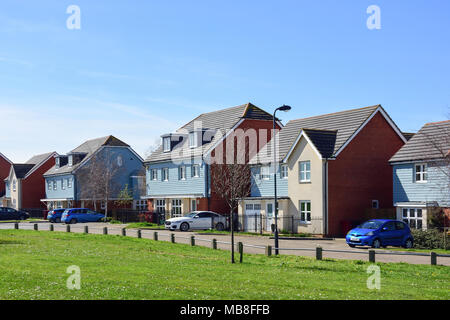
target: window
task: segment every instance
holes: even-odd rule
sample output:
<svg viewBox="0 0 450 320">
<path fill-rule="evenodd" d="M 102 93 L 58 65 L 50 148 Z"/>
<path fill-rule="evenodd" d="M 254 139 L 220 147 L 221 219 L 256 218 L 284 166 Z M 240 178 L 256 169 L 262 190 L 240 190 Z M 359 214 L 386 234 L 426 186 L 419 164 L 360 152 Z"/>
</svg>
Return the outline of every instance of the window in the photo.
<svg viewBox="0 0 450 320">
<path fill-rule="evenodd" d="M 150 174 L 150 179 L 154 181 L 158 180 L 158 170 L 156 169 L 151 169 Z"/>
<path fill-rule="evenodd" d="M 58 156 L 55 160 L 55 166 L 56 168 L 60 168 L 60 159 Z"/>
<path fill-rule="evenodd" d="M 425 164 L 416 164 L 415 167 L 415 181 L 420 183 L 424 183 L 427 182 L 427 165 Z"/>
<path fill-rule="evenodd" d="M 266 216 L 270 218 L 273 217 L 274 211 L 274 204 L 272 203 L 267 203 L 267 209 Z"/>
<path fill-rule="evenodd" d="M 172 202 L 172 209 L 171 211 L 172 217 L 181 217 L 182 215 L 182 203 L 181 199 L 173 199 Z"/>
<path fill-rule="evenodd" d="M 180 166 L 179 169 L 179 179 L 182 180 L 186 180 L 186 167 L 184 166 Z"/>
<path fill-rule="evenodd" d="M 196 199 L 192 199 L 191 202 L 191 211 L 197 211 L 197 201 Z"/>
<path fill-rule="evenodd" d="M 123 164 L 123 160 L 122 156 L 119 155 L 117 158 L 117 163 L 118 167 L 122 167 Z"/>
<path fill-rule="evenodd" d="M 53 182 L 53 190 L 57 190 L 57 182 L 55 179 Z"/>
<path fill-rule="evenodd" d="M 171 141 L 170 137 L 164 137 L 163 140 L 163 151 L 165 152 L 169 152 L 171 149 Z"/>
<path fill-rule="evenodd" d="M 163 168 L 162 171 L 162 181 L 169 181 L 169 169 L 167 168 Z"/>
<path fill-rule="evenodd" d="M 68 165 L 71 166 L 73 165 L 73 155 L 69 155 L 68 160 Z"/>
<path fill-rule="evenodd" d="M 396 230 L 401 230 L 405 229 L 405 225 L 401 222 L 395 222 L 396 228 Z"/>
<path fill-rule="evenodd" d="M 155 208 L 157 213 L 165 213 L 165 206 L 166 204 L 164 199 L 158 199 L 156 200 L 156 204 Z"/>
<path fill-rule="evenodd" d="M 304 161 L 299 163 L 299 173 L 300 177 L 299 178 L 300 182 L 310 182 L 311 180 L 311 166 L 310 161 Z"/>
<path fill-rule="evenodd" d="M 17 191 L 16 190 L 16 186 L 17 182 L 14 178 L 13 183 L 13 192 Z"/>
<path fill-rule="evenodd" d="M 65 190 L 66 188 L 65 184 L 65 180 L 63 179 L 61 179 L 61 186 L 62 190 Z"/>
<path fill-rule="evenodd" d="M 408 224 L 410 228 L 421 229 L 423 228 L 423 224 L 422 209 L 416 208 L 403 208 L 402 213 L 402 217 L 404 222 Z"/>
<path fill-rule="evenodd" d="M 67 186 L 68 188 L 72 188 L 72 179 L 71 178 L 67 178 Z"/>
<path fill-rule="evenodd" d="M 310 223 L 311 221 L 311 202 L 309 201 L 300 201 L 300 218 L 301 222 L 306 223 Z"/>
<path fill-rule="evenodd" d="M 193 165 L 192 168 L 192 177 L 199 177 L 200 175 L 200 169 L 199 165 Z"/>
<path fill-rule="evenodd" d="M 379 209 L 379 201 L 377 200 L 372 200 L 372 209 Z"/>
<path fill-rule="evenodd" d="M 48 190 L 52 190 L 52 182 L 51 181 L 47 181 L 47 184 Z"/>
<path fill-rule="evenodd" d="M 280 170 L 281 178 L 283 179 L 287 179 L 288 177 L 288 166 L 286 165 L 281 165 Z"/>
<path fill-rule="evenodd" d="M 270 178 L 270 166 L 262 166 L 261 168 L 260 175 L 261 179 L 265 180 L 269 180 Z"/>
<path fill-rule="evenodd" d="M 196 134 L 196 132 L 190 132 L 189 135 L 189 146 L 190 148 L 194 148 L 197 147 Z"/>
<path fill-rule="evenodd" d="M 383 228 L 383 229 L 386 228 L 386 231 L 395 231 L 396 227 L 395 229 L 395 223 L 393 222 L 389 222 L 385 224 Z"/>
<path fill-rule="evenodd" d="M 135 203 L 135 209 L 141 211 L 146 211 L 147 209 L 147 201 L 145 200 L 136 200 Z"/>
<path fill-rule="evenodd" d="M 101 201 L 101 209 L 104 210 L 106 209 L 106 201 Z"/>
</svg>

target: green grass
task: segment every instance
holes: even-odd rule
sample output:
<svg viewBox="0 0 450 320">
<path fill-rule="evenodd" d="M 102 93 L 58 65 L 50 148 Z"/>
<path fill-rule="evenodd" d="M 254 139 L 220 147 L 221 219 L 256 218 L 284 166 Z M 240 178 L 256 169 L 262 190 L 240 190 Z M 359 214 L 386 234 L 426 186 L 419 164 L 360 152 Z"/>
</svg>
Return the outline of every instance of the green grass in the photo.
<svg viewBox="0 0 450 320">
<path fill-rule="evenodd" d="M 0 223 L 28 223 L 43 222 L 47 222 L 47 220 L 36 218 L 30 218 L 26 220 L 1 220 Z"/>
<path fill-rule="evenodd" d="M 126 228 L 129 229 L 165 229 L 165 226 L 147 222 L 140 222 L 136 223 L 132 223 L 128 224 Z"/>
<path fill-rule="evenodd" d="M 415 248 L 409 249 L 397 247 L 389 247 L 387 248 L 381 248 L 379 249 L 384 249 L 388 251 L 394 251 L 413 252 L 421 252 L 426 253 L 435 252 L 439 254 L 450 254 L 450 250 L 440 249 L 431 249 L 433 250 L 427 249 L 417 249 Z"/>
<path fill-rule="evenodd" d="M 450 272 L 448 267 L 440 266 L 377 263 L 381 268 L 381 290 L 368 290 L 366 284 L 368 263 L 360 261 L 317 260 L 295 256 L 267 257 L 263 255 L 245 255 L 243 264 L 229 264 L 230 252 L 199 247 L 127 237 L 40 231 L 10 230 L 0 230 L 0 299 L 198 299 L 202 300 L 215 299 L 382 299 L 450 299 Z M 69 290 L 65 287 L 68 275 L 65 269 L 75 264 L 81 268 L 81 290 Z"/>
</svg>

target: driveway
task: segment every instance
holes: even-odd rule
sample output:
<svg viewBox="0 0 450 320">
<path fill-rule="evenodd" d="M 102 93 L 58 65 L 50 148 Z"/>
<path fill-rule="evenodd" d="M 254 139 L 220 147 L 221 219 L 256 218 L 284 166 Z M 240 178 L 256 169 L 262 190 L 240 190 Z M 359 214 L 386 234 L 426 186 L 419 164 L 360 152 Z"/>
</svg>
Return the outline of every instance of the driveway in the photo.
<svg viewBox="0 0 450 320">
<path fill-rule="evenodd" d="M 280 240 L 280 254 L 297 255 L 302 256 L 315 257 L 315 250 L 317 246 L 321 246 L 325 250 L 348 251 L 346 252 L 323 252 L 323 258 L 327 258 L 353 260 L 359 260 L 368 261 L 368 249 L 348 247 L 344 239 L 336 239 L 334 240 Z M 143 238 L 153 239 L 153 233 L 157 231 L 159 240 L 162 241 L 170 241 L 172 232 L 175 235 L 176 243 L 190 244 L 190 240 L 191 236 L 195 236 L 196 244 L 200 246 L 212 247 L 212 240 L 216 239 L 218 243 L 217 248 L 224 250 L 230 250 L 230 236 L 221 234 L 207 234 L 199 232 L 174 232 L 163 230 L 143 230 L 141 232 Z M 261 254 L 265 254 L 265 247 L 269 245 L 274 246 L 274 240 L 266 236 L 254 236 L 236 235 L 235 242 L 242 242 L 244 245 L 244 253 Z M 83 232 L 86 225 L 89 229 L 89 233 L 98 234 L 102 234 L 104 226 L 108 226 L 108 234 L 117 235 L 121 235 L 121 229 L 127 225 L 116 224 L 94 223 L 79 223 L 75 225 L 70 225 L 72 232 Z M 430 256 L 420 256 L 376 254 L 376 262 L 402 262 L 414 264 L 430 264 Z M 437 264 L 450 266 L 450 257 L 438 257 Z M 33 223 L 20 223 L 18 228 L 28 230 L 33 230 Z M 65 231 L 67 226 L 63 224 L 54 224 L 54 231 Z M 12 229 L 15 224 L 7 223 L 0 223 L 0 229 Z M 126 229 L 127 236 L 137 237 L 137 229 Z M 50 223 L 38 223 L 39 230 L 49 230 Z M 376 250 L 377 253 L 385 253 L 390 250 Z M 291 250 L 300 248 L 305 250 Z M 271 253 L 274 254 L 273 248 Z"/>
</svg>

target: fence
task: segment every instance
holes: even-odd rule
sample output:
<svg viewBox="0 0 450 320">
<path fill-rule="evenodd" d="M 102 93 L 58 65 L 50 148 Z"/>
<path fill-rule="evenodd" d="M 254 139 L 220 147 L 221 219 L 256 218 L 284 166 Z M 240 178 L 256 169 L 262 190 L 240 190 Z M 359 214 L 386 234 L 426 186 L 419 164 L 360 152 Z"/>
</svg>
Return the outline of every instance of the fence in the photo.
<svg viewBox="0 0 450 320">
<path fill-rule="evenodd" d="M 47 209 L 37 208 L 32 208 L 30 209 L 21 209 L 21 210 L 29 213 L 31 218 L 46 219 L 48 211 Z"/>
<path fill-rule="evenodd" d="M 317 260 L 323 260 L 323 253 L 338 253 L 368 255 L 369 262 L 375 263 L 377 255 L 419 256 L 428 257 L 431 265 L 437 265 L 438 257 L 445 258 L 450 258 L 450 254 L 444 254 L 433 252 L 428 253 L 418 252 L 395 252 L 380 250 L 375 250 L 371 249 L 367 251 L 359 250 L 347 250 L 325 249 L 319 246 L 315 248 L 276 248 L 269 245 L 253 245 L 240 242 L 235 242 L 236 250 L 239 254 L 239 262 L 243 261 L 244 248 L 253 248 L 261 250 L 267 257 L 277 253 L 298 251 L 315 252 L 315 256 Z M 193 236 L 188 236 L 176 235 L 172 233 L 153 231 L 151 239 L 158 241 L 165 239 L 170 242 L 176 243 L 176 239 L 185 239 L 190 246 L 195 246 L 199 243 L 211 244 L 212 249 L 218 249 L 218 244 L 231 245 L 231 242 L 225 241 L 219 241 L 215 238 L 211 239 L 204 239 Z M 85 226 L 82 228 L 77 228 L 83 233 L 89 233 L 95 230 L 99 231 L 105 235 L 112 234 L 107 227 L 99 228 L 91 228 Z M 40 230 L 55 231 L 55 225 L 50 224 L 44 229 L 37 224 L 32 224 L 28 223 L 24 225 L 31 227 L 25 229 L 38 231 Z M 119 231 L 119 235 L 126 236 L 131 236 L 131 230 L 128 231 L 124 228 L 117 230 L 119 228 L 113 228 L 115 232 Z M 71 225 L 66 225 L 62 231 L 68 232 L 77 232 L 76 227 L 72 228 Z M 143 235 L 150 233 L 142 230 L 135 230 L 137 238 L 143 238 Z M 15 229 L 19 229 L 21 224 L 15 223 L 10 225 Z"/>
<path fill-rule="evenodd" d="M 165 221 L 165 213 L 160 213 L 145 211 L 136 210 L 122 209 L 117 210 L 113 210 L 111 215 L 112 219 L 117 220 L 123 223 L 136 222 L 146 222 L 155 223 L 161 225 L 163 225 Z"/>
</svg>

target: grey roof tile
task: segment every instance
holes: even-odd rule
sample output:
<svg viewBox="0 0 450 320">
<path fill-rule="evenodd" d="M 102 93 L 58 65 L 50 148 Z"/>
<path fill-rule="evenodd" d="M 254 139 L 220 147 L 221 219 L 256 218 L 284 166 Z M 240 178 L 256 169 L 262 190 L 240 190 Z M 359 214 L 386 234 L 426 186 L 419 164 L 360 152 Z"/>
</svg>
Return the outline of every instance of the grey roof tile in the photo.
<svg viewBox="0 0 450 320">
<path fill-rule="evenodd" d="M 446 121 L 425 124 L 391 159 L 390 162 L 414 161 L 419 160 L 424 160 L 441 159 L 446 156 L 450 156 L 450 120 Z"/>
</svg>

